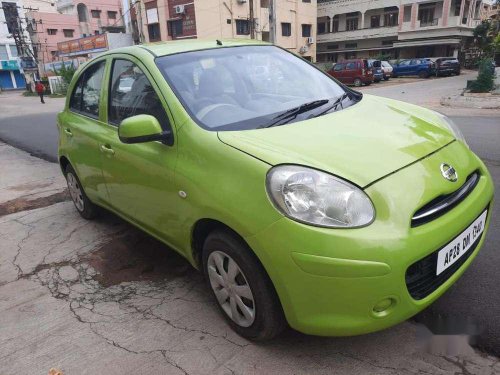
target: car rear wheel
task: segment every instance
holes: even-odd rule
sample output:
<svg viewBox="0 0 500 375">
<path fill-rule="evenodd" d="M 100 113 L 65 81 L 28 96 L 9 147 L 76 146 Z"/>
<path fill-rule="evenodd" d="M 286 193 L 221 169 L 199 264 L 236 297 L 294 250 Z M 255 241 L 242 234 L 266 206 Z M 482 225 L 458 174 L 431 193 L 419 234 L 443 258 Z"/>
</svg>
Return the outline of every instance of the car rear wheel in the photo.
<svg viewBox="0 0 500 375">
<path fill-rule="evenodd" d="M 419 77 L 422 78 L 428 78 L 429 76 L 428 72 L 424 71 L 420 71 L 422 72 L 419 72 Z"/>
<path fill-rule="evenodd" d="M 354 81 L 354 86 L 358 87 L 362 86 L 362 82 L 360 78 L 356 78 Z"/>
<path fill-rule="evenodd" d="M 207 238 L 203 247 L 203 269 L 205 277 L 216 301 L 222 313 L 233 330 L 247 339 L 264 341 L 271 339 L 276 336 L 285 328 L 286 324 L 279 299 L 266 272 L 255 256 L 244 242 L 231 232 L 218 230 L 211 233 Z"/>
<path fill-rule="evenodd" d="M 390 77 L 388 76 L 384 76 L 384 80 L 387 81 L 388 81 Z"/>
<path fill-rule="evenodd" d="M 89 200 L 72 166 L 68 164 L 65 170 L 65 175 L 69 192 L 73 202 L 77 210 L 82 217 L 88 220 L 92 219 L 97 216 L 98 212 L 98 207 Z"/>
</svg>

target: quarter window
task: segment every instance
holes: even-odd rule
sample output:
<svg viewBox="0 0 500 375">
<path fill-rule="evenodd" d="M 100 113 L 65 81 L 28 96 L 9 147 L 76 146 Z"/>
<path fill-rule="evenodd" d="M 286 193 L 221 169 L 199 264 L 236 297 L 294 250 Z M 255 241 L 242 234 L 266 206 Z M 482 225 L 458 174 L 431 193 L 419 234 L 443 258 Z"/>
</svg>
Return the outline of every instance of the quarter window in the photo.
<svg viewBox="0 0 500 375">
<path fill-rule="evenodd" d="M 92 65 L 86 69 L 80 78 L 74 90 L 70 99 L 70 108 L 74 110 L 82 113 L 91 117 L 98 118 L 99 114 L 99 106 L 101 89 L 105 64 L 105 60 Z"/>
<path fill-rule="evenodd" d="M 141 114 L 146 114 L 154 116 L 159 122 L 163 129 L 165 130 L 170 128 L 167 115 L 159 98 L 149 80 L 142 70 L 135 64 L 129 60 L 116 59 L 113 64 L 112 74 L 110 82 L 109 97 L 109 106 L 108 120 L 110 123 L 118 126 L 121 121 L 129 117 Z"/>
</svg>

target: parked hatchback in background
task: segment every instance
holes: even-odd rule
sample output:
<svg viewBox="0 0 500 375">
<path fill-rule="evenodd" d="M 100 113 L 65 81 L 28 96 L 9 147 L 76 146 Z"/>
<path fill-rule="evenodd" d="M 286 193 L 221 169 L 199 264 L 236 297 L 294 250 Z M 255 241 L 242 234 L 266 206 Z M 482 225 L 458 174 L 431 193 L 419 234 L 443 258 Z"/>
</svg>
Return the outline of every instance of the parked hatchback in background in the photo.
<svg viewBox="0 0 500 375">
<path fill-rule="evenodd" d="M 374 80 L 372 68 L 369 65 L 368 60 L 364 59 L 356 59 L 354 60 L 348 60 L 337 63 L 332 69 L 328 71 L 329 74 L 337 79 L 341 82 L 347 84 L 352 84 L 357 87 L 364 85 L 370 85 Z"/>
<path fill-rule="evenodd" d="M 435 63 L 427 58 L 418 58 L 414 59 L 401 60 L 397 63 L 393 65 L 393 77 L 406 76 L 413 76 L 415 75 L 421 78 L 427 78 L 435 74 Z"/>
<path fill-rule="evenodd" d="M 383 69 L 382 68 L 382 64 L 380 60 L 376 60 L 370 59 L 368 61 L 369 66 L 372 70 L 374 82 L 380 82 L 384 77 Z"/>
<path fill-rule="evenodd" d="M 387 61 L 382 61 L 381 64 L 382 69 L 383 73 L 383 79 L 387 81 L 388 80 L 389 80 L 392 75 L 393 71 L 393 68 L 391 64 Z"/>
<path fill-rule="evenodd" d="M 450 75 L 454 74 L 456 75 L 460 75 L 461 69 L 460 64 L 457 58 L 451 57 L 445 57 L 443 58 L 439 58 L 435 59 L 436 74 L 437 76 Z"/>
<path fill-rule="evenodd" d="M 246 338 L 260 340 L 274 338 L 287 324 L 301 332 L 318 335 L 353 335 L 381 330 L 405 320 L 430 305 L 460 277 L 478 253 L 490 220 L 494 185 L 485 165 L 468 147 L 462 135 L 450 119 L 434 111 L 394 100 L 362 94 L 346 87 L 287 50 L 255 40 L 239 41 L 191 40 L 126 47 L 107 51 L 79 67 L 69 87 L 64 110 L 58 114 L 59 162 L 76 209 L 86 220 L 94 217 L 103 206 L 171 247 L 204 273 L 209 292 L 232 328 Z M 259 85 L 262 71 L 270 73 L 265 85 Z M 199 311 L 186 312 L 185 319 L 195 319 Z M 176 299 L 169 301 L 169 309 L 175 309 Z"/>
</svg>

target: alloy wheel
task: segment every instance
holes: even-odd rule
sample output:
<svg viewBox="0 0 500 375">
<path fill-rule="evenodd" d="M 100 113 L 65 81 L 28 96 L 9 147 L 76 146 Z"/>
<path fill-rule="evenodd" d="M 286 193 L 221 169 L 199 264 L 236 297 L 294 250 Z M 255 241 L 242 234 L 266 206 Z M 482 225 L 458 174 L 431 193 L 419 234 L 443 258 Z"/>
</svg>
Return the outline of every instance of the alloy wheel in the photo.
<svg viewBox="0 0 500 375">
<path fill-rule="evenodd" d="M 242 327 L 248 327 L 252 325 L 255 319 L 256 312 L 254 298 L 251 289 L 243 272 L 235 261 L 228 255 L 221 251 L 213 251 L 209 256 L 207 262 L 208 274 L 210 283 L 218 302 L 224 311 L 233 322 Z"/>
<path fill-rule="evenodd" d="M 82 191 L 78 182 L 73 173 L 69 172 L 68 172 L 66 176 L 69 191 L 72 199 L 76 207 L 79 211 L 83 211 L 84 209 L 84 203 Z"/>
</svg>

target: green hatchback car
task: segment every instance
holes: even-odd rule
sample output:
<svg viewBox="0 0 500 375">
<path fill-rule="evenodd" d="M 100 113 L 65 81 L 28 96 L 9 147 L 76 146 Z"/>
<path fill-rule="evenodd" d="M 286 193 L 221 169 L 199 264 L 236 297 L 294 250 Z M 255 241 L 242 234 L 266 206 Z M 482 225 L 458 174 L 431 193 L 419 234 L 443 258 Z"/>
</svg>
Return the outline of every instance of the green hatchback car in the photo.
<svg viewBox="0 0 500 375">
<path fill-rule="evenodd" d="M 192 40 L 128 47 L 103 53 L 80 67 L 70 86 L 64 110 L 58 116 L 60 164 L 77 210 L 86 220 L 95 217 L 99 206 L 111 211 L 173 248 L 204 273 L 214 298 L 231 327 L 243 337 L 259 340 L 270 339 L 288 325 L 301 332 L 317 335 L 357 335 L 383 329 L 405 320 L 428 306 L 447 290 L 470 265 L 483 243 L 489 222 L 494 189 L 487 168 L 471 150 L 454 124 L 442 114 L 410 104 L 360 93 L 347 88 L 306 61 L 281 48 L 257 41 Z"/>
</svg>

